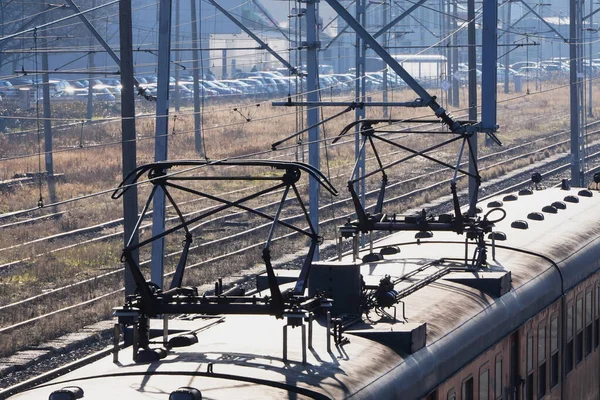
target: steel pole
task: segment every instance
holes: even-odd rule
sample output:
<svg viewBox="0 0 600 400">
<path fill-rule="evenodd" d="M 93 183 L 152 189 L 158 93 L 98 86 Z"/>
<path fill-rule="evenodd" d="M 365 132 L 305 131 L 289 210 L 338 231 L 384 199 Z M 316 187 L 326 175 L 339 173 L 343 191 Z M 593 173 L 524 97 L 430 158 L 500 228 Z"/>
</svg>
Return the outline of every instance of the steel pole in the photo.
<svg viewBox="0 0 600 400">
<path fill-rule="evenodd" d="M 196 0 L 190 0 L 192 24 L 192 46 L 194 50 L 192 51 L 193 59 L 193 69 L 192 73 L 193 79 L 194 99 L 193 97 L 194 107 L 194 130 L 195 150 L 200 156 L 204 156 L 202 140 L 201 121 L 200 85 L 199 84 L 200 75 L 199 56 L 198 24 L 197 19 Z"/>
<path fill-rule="evenodd" d="M 497 26 L 497 0 L 483 0 L 482 27 L 482 84 L 481 95 L 482 99 L 481 122 L 481 127 L 484 132 L 495 132 L 497 129 L 497 113 L 496 109 L 497 105 Z"/>
<path fill-rule="evenodd" d="M 386 103 L 388 102 L 388 69 L 386 65 L 383 71 L 383 95 L 382 99 L 384 104 Z M 388 21 L 388 11 L 389 3 L 385 0 L 382 9 L 383 16 L 382 14 L 383 25 L 387 27 Z M 386 31 L 382 36 L 382 47 L 387 48 L 388 44 L 388 32 Z M 383 105 L 383 114 L 384 118 L 388 118 L 388 105 Z"/>
<path fill-rule="evenodd" d="M 181 104 L 181 99 L 179 87 L 179 81 L 180 79 L 179 70 L 181 63 L 181 52 L 177 52 L 177 65 L 174 72 L 175 83 L 176 83 L 174 92 L 175 96 L 175 111 L 179 112 Z M 177 47 L 181 46 L 180 23 L 180 0 L 174 0 L 176 9 L 175 10 L 175 32 Z"/>
<path fill-rule="evenodd" d="M 122 92 L 121 96 L 122 158 L 123 167 L 122 174 L 124 180 L 136 167 L 136 137 L 133 66 L 131 0 L 121 0 L 119 4 L 120 48 L 120 57 Z M 138 234 L 134 228 L 136 224 L 138 213 L 137 186 L 132 185 L 123 195 L 124 233 L 124 246 L 137 245 L 138 241 Z M 128 268 L 125 268 L 125 296 L 132 295 L 135 291 L 135 283 L 132 275 Z M 136 248 L 132 253 L 132 257 L 135 263 L 139 265 L 139 252 Z"/>
<path fill-rule="evenodd" d="M 593 33 L 598 31 L 594 31 L 593 24 L 593 3 L 594 2 L 590 1 L 590 6 L 589 27 L 590 25 L 589 34 L 589 48 L 588 69 L 589 73 L 588 80 L 588 116 L 593 118 L 593 71 L 592 67 L 593 53 Z"/>
<path fill-rule="evenodd" d="M 362 103 L 366 102 L 365 71 L 365 66 L 367 46 L 364 41 L 358 33 L 356 33 L 356 60 L 355 98 Z M 355 126 L 355 157 L 357 164 L 356 176 L 352 179 L 360 179 L 365 173 L 365 155 L 364 150 L 361 144 L 360 123 Z M 359 22 L 361 26 L 367 29 L 366 16 L 366 9 L 367 5 L 365 0 L 356 0 L 356 14 L 355 18 Z M 355 185 L 354 189 L 360 200 L 362 207 L 365 208 L 365 182 L 361 179 Z M 364 119 L 366 115 L 365 108 L 355 108 L 355 119 L 358 120 Z M 365 237 L 361 234 L 361 245 L 365 245 Z"/>
<path fill-rule="evenodd" d="M 86 115 L 88 123 L 92 123 L 93 113 L 93 76 L 91 73 L 88 77 L 88 86 L 87 107 L 87 111 Z M 88 59 L 89 64 L 88 66 L 90 71 L 93 71 L 95 67 L 94 56 L 94 52 L 90 52 Z M 89 41 L 90 49 L 93 48 L 94 42 L 94 38 L 92 33 L 90 31 L 90 36 Z M 92 8 L 96 8 L 96 0 L 92 0 Z"/>
<path fill-rule="evenodd" d="M 455 72 L 458 71 L 459 61 L 458 43 L 457 40 L 458 31 L 457 30 L 458 26 L 456 18 L 457 18 L 458 10 L 457 1 L 454 1 L 452 11 L 452 15 L 449 16 L 450 20 L 450 25 L 453 33 L 451 37 L 450 43 L 452 47 L 449 51 L 452 55 L 452 67 Z M 454 79 L 455 83 L 452 87 L 453 93 L 452 99 L 453 101 L 453 106 L 460 107 L 460 82 Z M 477 65 L 469 65 L 469 69 L 475 69 Z"/>
<path fill-rule="evenodd" d="M 582 32 L 581 27 L 581 4 L 580 0 L 570 0 L 570 35 L 569 39 L 570 59 L 570 104 L 571 138 L 571 184 L 578 187 L 583 187 L 584 183 L 584 162 L 583 158 L 584 152 L 584 146 L 583 133 L 581 127 L 582 102 L 583 98 L 582 93 L 581 64 L 582 66 L 580 55 L 581 44 L 579 39 Z"/>
<path fill-rule="evenodd" d="M 308 0 L 306 4 L 307 34 L 307 101 L 319 101 L 319 95 L 317 91 L 318 87 L 318 64 L 317 53 L 319 46 L 317 35 L 317 13 L 316 0 Z M 317 125 L 320 117 L 318 107 L 312 107 L 307 110 L 307 125 L 313 127 L 308 131 L 309 141 L 309 164 L 315 168 L 320 169 L 320 129 Z M 311 223 L 318 234 L 319 230 L 319 184 L 317 180 L 311 176 L 309 180 L 309 211 Z M 319 261 L 319 249 L 317 246 L 313 259 Z"/>
<path fill-rule="evenodd" d="M 512 26 L 511 22 L 512 16 L 512 2 L 513 1 L 509 0 L 506 9 L 506 17 L 504 25 L 505 31 L 505 45 L 508 46 L 511 42 L 511 30 Z M 509 93 L 510 91 L 509 87 L 510 81 L 509 77 L 510 61 L 510 52 L 506 52 L 504 60 L 505 65 L 504 66 L 504 93 Z"/>
<path fill-rule="evenodd" d="M 57 201 L 56 192 L 56 182 L 54 178 L 53 157 L 53 142 L 51 120 L 51 109 L 49 83 L 49 75 L 46 73 L 42 74 L 43 90 L 43 115 L 44 141 L 45 167 L 47 179 L 50 203 L 54 203 Z M 48 53 L 42 53 L 42 70 L 48 71 L 49 67 L 48 57 Z M 48 46 L 46 28 L 41 28 L 41 35 L 44 39 L 42 43 L 44 48 Z M 43 22 L 45 23 L 46 18 L 44 15 Z M 45 7 L 42 3 L 41 8 Z"/>
<path fill-rule="evenodd" d="M 473 121 L 477 120 L 477 106 L 478 102 L 477 95 L 476 53 L 476 35 L 475 12 L 475 0 L 468 0 L 467 5 L 468 33 L 468 60 L 469 76 L 468 74 L 469 86 L 468 98 L 469 106 L 469 120 Z M 478 193 L 478 184 L 472 175 L 469 179 L 468 192 L 469 190 L 469 216 L 476 216 L 476 205 Z M 477 155 L 478 147 L 478 141 L 477 134 L 474 134 L 468 138 L 469 144 L 475 155 Z M 477 175 L 477 167 L 476 163 L 469 159 L 469 173 L 473 175 Z"/>
<path fill-rule="evenodd" d="M 171 18 L 172 5 L 171 0 L 160 0 L 159 19 L 159 43 L 157 85 L 156 125 L 155 138 L 155 161 L 162 161 L 168 158 L 168 132 L 169 98 Z M 151 269 L 151 281 L 162 289 L 163 285 L 164 263 L 164 237 L 152 242 Z M 165 195 L 162 189 L 158 188 L 155 195 L 153 205 L 153 221 L 152 232 L 153 236 L 161 235 L 165 228 Z"/>
</svg>

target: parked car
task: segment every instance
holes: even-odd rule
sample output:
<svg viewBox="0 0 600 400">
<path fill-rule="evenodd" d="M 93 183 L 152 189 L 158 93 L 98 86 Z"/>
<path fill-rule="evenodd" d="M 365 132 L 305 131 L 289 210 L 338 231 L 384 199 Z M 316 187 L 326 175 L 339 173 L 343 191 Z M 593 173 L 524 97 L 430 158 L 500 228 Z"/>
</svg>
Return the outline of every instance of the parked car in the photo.
<svg viewBox="0 0 600 400">
<path fill-rule="evenodd" d="M 56 93 L 61 92 L 65 92 L 73 94 L 75 93 L 75 88 L 72 87 L 68 81 L 64 80 L 49 80 L 48 84 L 49 88 L 50 96 L 54 95 Z M 42 92 L 42 88 L 40 88 L 40 93 Z"/>
<path fill-rule="evenodd" d="M 87 89 L 77 89 L 75 90 L 60 90 L 55 92 L 50 96 L 50 100 L 53 102 L 61 101 L 59 102 L 87 101 L 88 91 Z"/>
<path fill-rule="evenodd" d="M 243 82 L 253 87 L 254 89 L 254 93 L 258 95 L 263 95 L 268 93 L 268 89 L 265 86 L 260 80 L 251 78 L 242 78 L 244 79 L 239 79 L 239 81 Z"/>
<path fill-rule="evenodd" d="M 458 69 L 460 70 L 456 71 L 452 74 L 452 78 L 459 81 L 460 86 L 468 85 L 469 77 L 469 70 L 463 69 Z M 481 80 L 482 72 L 476 69 L 477 82 L 481 83 Z"/>
<path fill-rule="evenodd" d="M 8 80 L 16 90 L 23 89 L 21 88 L 31 89 L 35 84 L 33 80 L 29 78 L 25 77 L 14 77 L 16 78 L 12 78 L 8 79 Z"/>
<path fill-rule="evenodd" d="M 12 83 L 7 80 L 0 80 L 0 94 L 3 98 L 5 100 L 12 99 L 16 98 L 18 94 L 16 89 L 13 87 Z"/>
<path fill-rule="evenodd" d="M 544 69 L 538 66 L 526 66 L 517 70 L 517 72 L 521 75 L 525 77 L 525 79 L 535 79 L 542 80 L 546 79 L 549 75 Z"/>
<path fill-rule="evenodd" d="M 519 61 L 521 62 L 516 62 L 510 65 L 510 68 L 515 69 L 513 70 L 518 71 L 522 68 L 527 67 L 536 67 L 538 66 L 537 62 L 531 61 Z"/>
<path fill-rule="evenodd" d="M 199 84 L 200 94 L 200 96 L 206 96 L 211 97 L 218 96 L 218 92 L 214 90 L 206 88 L 203 85 Z M 193 96 L 193 94 L 194 86 L 192 82 L 181 82 L 183 83 L 179 83 L 191 91 Z"/>
<path fill-rule="evenodd" d="M 239 80 L 221 80 L 220 82 L 226 85 L 231 88 L 235 88 L 241 91 L 243 93 L 241 94 L 250 95 L 255 94 L 255 90 L 253 86 L 249 85 L 249 84 Z"/>
<path fill-rule="evenodd" d="M 204 87 L 215 91 L 220 95 L 232 95 L 234 92 L 228 87 L 224 87 L 215 83 L 215 81 L 205 81 L 203 80 L 199 82 L 204 86 Z"/>
<path fill-rule="evenodd" d="M 497 83 L 504 83 L 505 81 L 506 72 L 505 68 L 498 68 L 497 71 Z M 520 76 L 518 72 L 511 68 L 508 68 L 508 82 L 513 82 L 515 77 L 516 76 Z"/>
<path fill-rule="evenodd" d="M 116 101 L 116 97 L 108 88 L 108 86 L 104 85 L 97 85 L 93 86 L 93 91 L 94 99 L 101 101 L 106 101 L 111 102 Z"/>
</svg>

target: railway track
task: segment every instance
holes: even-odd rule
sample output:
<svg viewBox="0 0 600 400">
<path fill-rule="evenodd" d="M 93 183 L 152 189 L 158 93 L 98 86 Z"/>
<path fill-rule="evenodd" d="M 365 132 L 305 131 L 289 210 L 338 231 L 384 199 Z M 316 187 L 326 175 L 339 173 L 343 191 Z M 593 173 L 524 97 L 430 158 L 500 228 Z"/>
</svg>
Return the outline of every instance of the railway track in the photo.
<svg viewBox="0 0 600 400">
<path fill-rule="evenodd" d="M 51 241 L 62 238 L 92 233 L 116 226 L 122 223 L 122 219 L 118 219 L 90 226 L 86 228 L 82 228 L 40 238 L 4 248 L 0 248 L 0 253 L 7 250 L 34 245 L 34 244 L 46 241 Z M 552 140 L 565 135 L 567 132 L 559 132 L 544 138 L 521 144 L 486 155 L 480 158 L 480 162 L 489 167 L 488 162 L 495 159 L 512 154 L 528 147 L 534 147 L 539 143 L 543 141 Z M 551 152 L 560 147 L 567 144 L 569 140 L 562 140 L 560 141 L 514 157 L 510 160 L 514 161 L 520 158 L 525 158 L 530 157 L 540 152 L 547 151 Z M 65 212 L 60 212 L 26 219 L 0 225 L 0 228 L 6 228 L 16 226 L 22 224 L 28 224 L 47 219 L 61 216 Z M 432 174 L 424 174 L 408 180 L 398 182 L 399 186 L 421 178 L 430 176 Z M 6 264 L 0 264 L 0 269 L 10 265 L 29 260 L 29 257 Z M 336 180 L 347 176 L 344 174 L 337 174 L 331 178 Z M 391 152 L 383 155 L 385 157 L 393 157 L 400 152 Z M 596 131 L 589 134 L 590 138 L 598 135 L 600 131 Z M 505 162 L 501 161 L 490 166 L 500 166 Z M 373 162 L 375 157 L 369 157 L 366 162 Z M 105 238 L 113 237 L 115 235 L 106 235 Z M 78 245 L 88 244 L 87 240 Z M 0 219 L 5 218 L 2 214 Z M 96 240 L 102 240 L 102 238 L 94 239 Z M 345 141 L 343 145 L 350 141 Z M 441 170 L 436 170 L 435 174 Z M 223 193 L 224 196 L 229 193 Z"/>
<path fill-rule="evenodd" d="M 44 293 L 1 306 L 0 311 L 4 314 L 19 315 L 18 309 L 31 310 L 34 305 L 42 303 L 52 303 L 51 299 L 60 296 L 76 288 L 91 284 L 102 286 L 102 281 L 112 282 L 123 272 L 121 267 L 113 266 L 111 271 L 79 282 L 50 290 Z M 42 313 L 29 318 L 25 318 L 8 325 L 4 322 L 0 334 L 6 334 L 24 327 L 33 325 L 46 318 L 55 317 L 61 313 L 85 306 L 95 302 L 99 302 L 116 295 L 122 293 L 122 289 L 114 289 L 89 299 L 57 309 Z M 247 236 L 253 232 L 266 229 L 267 224 L 263 224 L 250 229 L 200 244 L 195 246 L 195 250 L 202 250 L 211 247 L 226 247 L 227 243 L 238 240 L 242 235 Z M 400 204 L 411 198 L 448 185 L 449 180 L 444 180 L 391 197 L 388 202 L 392 204 Z M 235 252 L 192 263 L 189 268 L 198 268 L 246 252 L 257 249 L 264 244 L 261 240 Z M 529 151 L 497 162 L 490 162 L 485 166 L 481 168 L 481 172 L 523 159 L 526 159 L 541 151 L 539 149 L 533 152 Z M 551 177 L 561 173 L 569 168 L 569 164 L 564 162 L 565 156 L 551 162 L 544 175 Z M 397 187 L 409 185 L 418 181 L 428 180 L 440 173 L 439 169 L 390 185 L 391 192 Z M 344 212 L 323 221 L 324 226 L 334 227 L 353 216 L 353 211 Z M 482 162 L 510 154 L 533 144 L 522 144 L 513 148 L 500 151 L 481 158 Z M 218 217 L 209 222 L 214 226 L 222 225 L 227 220 L 232 221 L 239 217 L 245 216 L 243 211 L 230 215 Z M 322 213 L 333 208 L 340 209 L 346 207 L 350 198 L 344 198 L 321 207 Z M 122 236 L 120 231 L 83 241 L 81 244 L 68 245 L 67 248 L 92 242 Z M 543 147 L 544 151 L 548 151 L 564 145 L 566 140 Z M 514 188 L 527 184 L 528 180 L 521 178 L 519 182 L 510 184 L 508 188 Z M 494 192 L 509 190 L 502 184 L 496 183 L 493 188 Z M 588 160 L 600 159 L 600 150 L 588 155 Z M 264 211 L 276 206 L 276 202 L 259 207 Z M 532 165 L 527 170 L 542 169 L 544 165 Z M 376 195 L 377 189 L 365 193 L 368 198 Z M 177 256 L 180 252 L 175 250 L 166 256 L 168 258 Z M 110 221 L 110 226 L 118 226 L 120 221 Z M 299 214 L 288 218 L 288 220 L 300 218 Z M 275 239 L 288 238 L 292 236 L 288 234 Z M 92 230 L 98 230 L 100 226 L 94 226 Z M 520 178 L 511 177 L 510 182 Z M 600 146 L 595 143 L 591 148 Z M 141 263 L 146 266 L 148 260 Z M 70 234 L 80 234 L 80 232 L 73 232 Z M 564 133 L 559 133 L 555 135 L 564 135 Z M 53 238 L 44 238 L 49 241 Z M 6 263 L 3 267 L 11 265 Z"/>
<path fill-rule="evenodd" d="M 45 319 L 51 319 L 61 315 L 62 310 L 72 310 L 71 306 L 84 302 L 102 302 L 107 297 L 100 297 L 119 290 L 120 280 L 123 271 L 120 264 L 110 263 L 106 265 L 99 264 L 96 272 L 75 283 L 53 285 L 34 296 L 17 296 L 13 300 L 0 306 L 0 334 L 10 334 Z M 120 249 L 122 245 L 122 219 L 113 220 L 40 237 L 33 237 L 20 243 L 0 245 L 0 276 L 9 276 L 15 271 L 24 271 L 31 265 L 44 263 L 46 259 L 52 260 L 76 252 L 82 252 L 89 246 L 105 246 Z M 226 262 L 227 256 L 213 253 L 215 248 L 229 249 L 231 243 L 241 238 L 248 239 L 253 232 L 259 233 L 266 229 L 266 224 L 258 224 L 243 211 L 227 215 L 215 217 L 206 223 L 204 230 L 207 234 L 202 243 L 194 246 L 193 251 L 204 254 L 191 262 L 191 269 L 204 267 L 211 263 Z M 481 157 L 480 162 L 482 172 L 505 168 L 510 169 L 506 165 L 523 162 L 541 152 L 554 153 L 568 142 L 567 133 L 563 131 L 531 141 L 504 148 Z M 411 198 L 437 197 L 430 192 L 446 189 L 448 180 L 440 180 L 441 169 L 431 169 L 421 173 L 411 173 L 388 187 L 390 202 L 404 207 Z M 327 217 L 323 223 L 323 230 L 331 232 L 354 213 L 348 197 L 322 200 L 321 214 Z M 0 216 L 1 227 L 10 235 L 10 230 L 28 225 L 35 231 L 37 225 L 54 218 L 68 218 L 69 210 L 24 219 L 17 219 L 14 212 L 11 217 Z M 249 256 L 263 245 L 261 235 L 255 235 L 240 251 L 229 258 Z M 348 166 L 337 165 L 331 168 L 331 180 L 336 182 L 338 188 L 344 187 L 348 176 Z M 259 209 L 266 213 L 275 208 L 277 203 L 266 198 Z M 294 150 L 291 146 L 276 155 L 288 160 L 294 157 Z M 181 251 L 181 246 L 171 246 L 168 251 L 167 260 L 175 258 Z M 374 185 L 366 187 L 366 196 L 370 201 L 380 189 Z M 404 130 L 430 130 L 431 123 L 418 126 L 412 126 Z M 397 158 L 399 151 L 391 151 L 381 156 L 390 159 Z M 399 129 L 396 133 L 386 134 L 392 139 L 408 134 Z M 335 146 L 352 146 L 353 140 L 343 140 Z M 374 165 L 375 159 L 371 156 L 367 161 L 367 165 Z M 2 315 L 15 315 L 15 320 L 5 319 Z M 288 218 L 298 218 L 299 213 L 292 213 Z M 142 254 L 143 264 L 147 264 L 147 256 Z M 191 210 L 190 215 L 202 212 L 202 210 Z M 599 132 L 592 132 L 589 137 L 595 137 Z M 187 206 L 192 207 L 196 203 L 190 202 Z M 77 296 L 72 295 L 80 292 L 85 294 Z M 552 140 L 553 144 L 541 144 Z M 237 193 L 247 189 L 242 187 Z M 82 126 L 75 122 L 74 127 Z"/>
</svg>

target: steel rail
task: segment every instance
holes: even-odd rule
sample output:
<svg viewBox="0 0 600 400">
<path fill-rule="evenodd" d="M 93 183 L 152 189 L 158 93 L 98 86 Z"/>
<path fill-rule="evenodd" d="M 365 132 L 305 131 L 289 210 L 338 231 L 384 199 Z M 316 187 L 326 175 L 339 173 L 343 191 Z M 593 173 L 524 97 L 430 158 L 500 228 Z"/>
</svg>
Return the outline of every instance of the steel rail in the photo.
<svg viewBox="0 0 600 400">
<path fill-rule="evenodd" d="M 56 314 L 62 312 L 76 308 L 80 305 L 89 303 L 103 299 L 107 295 L 102 295 L 97 298 L 45 314 L 39 316 L 7 327 L 1 328 L 0 333 L 8 331 Z M 194 268 L 212 263 L 256 248 L 263 245 L 262 241 L 238 250 L 187 266 L 186 269 L 190 268 Z M 60 288 L 52 292 L 39 295 L 29 299 L 24 300 L 1 307 L 0 310 L 5 310 L 11 307 L 24 304 L 72 287 L 92 281 L 99 278 L 95 277 L 82 282 L 70 285 L 66 287 Z M 386 203 L 394 203 L 404 199 L 424 192 L 444 183 L 445 182 L 439 182 L 424 188 L 420 188 L 388 200 Z M 237 233 L 226 238 L 222 238 L 196 246 L 198 248 L 205 246 L 213 246 L 226 240 L 234 240 L 242 236 L 247 236 L 248 231 Z M 531 183 L 527 180 L 501 189 L 494 193 L 481 198 L 481 200 L 485 200 L 491 196 L 513 190 Z M 563 164 L 543 173 L 545 177 L 556 174 L 568 169 L 571 164 Z M 342 215 L 323 221 L 322 224 L 330 224 L 346 220 L 354 214 L 352 213 Z M 295 231 L 275 238 L 274 241 L 277 241 L 298 235 Z M 270 223 L 265 223 L 260 226 L 252 228 L 250 231 L 254 231 L 267 228 Z M 600 151 L 587 155 L 588 160 L 600 157 Z M 124 269 L 120 268 L 119 269 L 103 275 L 105 277 L 122 271 Z M 164 275 L 167 277 L 175 273 L 173 271 Z M 175 252 L 167 256 L 174 256 L 181 252 Z M 297 218 L 303 218 L 303 215 L 298 215 Z M 551 164 L 557 161 L 553 161 L 545 164 Z M 108 295 L 116 293 L 111 291 Z"/>
<path fill-rule="evenodd" d="M 74 235 L 96 231 L 109 227 L 117 226 L 123 221 L 121 219 L 95 225 L 87 228 L 83 228 L 46 237 L 0 249 L 0 252 L 41 242 L 46 240 L 50 241 L 58 238 L 62 238 Z M 523 158 L 529 157 L 537 153 L 566 144 L 569 140 L 565 140 L 542 148 L 534 151 L 516 156 L 510 159 L 487 166 L 481 170 L 489 169 L 495 167 Z M 530 146 L 536 142 L 546 140 L 555 136 L 563 135 L 566 132 L 560 132 L 548 137 L 542 138 L 535 141 L 515 146 L 509 149 L 505 149 L 499 152 L 489 154 L 480 158 L 481 161 L 514 151 L 520 148 Z M 81 245 L 85 245 L 96 241 L 109 239 L 123 233 L 120 232 L 115 233 L 77 243 L 77 244 L 62 247 L 58 249 L 53 249 L 49 253 L 53 253 L 59 251 L 69 249 Z M 434 171 L 401 181 L 395 183 L 388 186 L 389 189 L 399 186 L 443 172 L 443 168 Z M 0 265 L 0 269 L 9 266 L 14 266 L 18 263 L 28 261 L 35 257 L 43 256 L 48 253 L 39 253 L 33 256 Z M 233 215 L 218 217 L 212 220 L 214 222 L 231 218 Z M 337 205 L 345 203 L 348 199 L 341 199 L 335 203 Z M 262 210 L 277 203 L 272 203 L 260 208 Z M 428 186 L 429 190 L 439 185 L 434 185 Z M 600 131 L 589 133 L 591 135 L 599 133 Z M 195 213 L 189 213 L 185 216 L 193 215 Z M 325 205 L 324 208 L 328 208 L 331 205 Z M 373 194 L 374 190 L 366 194 Z M 245 214 L 241 212 L 234 215 Z M 410 194 L 416 194 L 413 190 Z M 389 154 L 394 154 L 399 152 L 393 152 Z M 170 219 L 176 219 L 175 217 Z"/>
<path fill-rule="evenodd" d="M 523 154 L 501 162 L 488 166 L 484 169 L 490 168 L 525 157 L 527 157 L 542 150 L 562 145 L 569 141 L 565 141 L 547 146 L 541 149 L 537 149 L 533 152 Z M 505 149 L 501 151 L 487 155 L 481 158 L 482 160 L 510 152 L 514 151 L 519 148 L 529 146 L 535 142 L 531 142 L 515 146 L 509 149 Z M 424 192 L 422 190 L 430 189 L 436 186 L 435 184 L 423 189 L 418 189 L 407 194 L 390 199 L 389 202 L 398 201 L 396 200 L 417 194 Z M 410 181 L 414 181 L 429 176 L 437 174 L 438 171 L 432 172 L 397 183 L 398 184 L 404 184 Z M 229 237 L 217 239 L 208 243 L 199 246 L 211 244 L 217 244 L 223 241 L 230 240 L 240 236 L 240 234 L 236 234 Z M 122 233 L 115 233 L 104 237 L 96 238 L 83 242 L 88 243 L 121 234 Z M 348 199 L 343 199 L 335 203 L 337 205 L 347 202 Z M 350 214 L 334 218 L 337 220 L 345 218 L 352 214 Z M 218 220 L 228 219 L 232 217 L 231 215 L 218 218 Z M 321 208 L 326 209 L 333 206 L 334 204 L 328 204 Z M 13 304 L 14 305 L 22 304 L 27 301 L 27 299 Z M 89 229 L 95 230 L 98 229 L 99 225 L 95 225 Z M 546 137 L 535 140 L 538 141 L 546 140 L 550 137 Z M 252 230 L 257 230 L 262 229 L 262 226 L 259 226 Z M 556 136 L 563 134 L 565 132 L 560 132 L 553 135 Z M 71 248 L 79 244 L 68 246 L 64 248 Z M 49 295 L 55 293 L 55 290 L 46 294 Z M 117 220 L 108 222 L 113 224 L 119 220 Z M 29 301 L 32 301 L 39 297 L 36 296 Z M 372 195 L 375 191 L 367 193 Z M 98 277 L 93 277 L 92 279 L 98 279 Z M 597 133 L 598 132 L 593 132 L 589 135 Z M 53 236 L 49 238 L 55 238 L 54 234 Z M 0 309 L 2 309 L 9 306 L 5 306 Z M 52 252 L 57 251 L 55 248 Z M 398 152 L 393 152 L 390 154 L 397 153 Z M 237 215 L 245 213 L 241 212 Z M 76 229 L 76 233 L 80 231 Z M 403 132 L 397 132 L 401 134 Z M 444 183 L 440 183 L 441 186 Z M 11 263 L 12 266 L 15 263 Z M 85 281 L 81 283 L 82 285 Z"/>
</svg>

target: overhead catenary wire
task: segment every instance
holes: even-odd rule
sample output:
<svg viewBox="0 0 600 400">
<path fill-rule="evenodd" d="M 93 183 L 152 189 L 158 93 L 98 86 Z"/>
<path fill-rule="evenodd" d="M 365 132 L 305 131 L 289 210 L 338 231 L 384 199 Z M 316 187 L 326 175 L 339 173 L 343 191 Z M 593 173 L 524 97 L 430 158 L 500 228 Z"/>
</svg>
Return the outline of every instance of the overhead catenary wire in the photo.
<svg viewBox="0 0 600 400">
<path fill-rule="evenodd" d="M 142 140 L 144 139 L 143 137 Z"/>
</svg>

